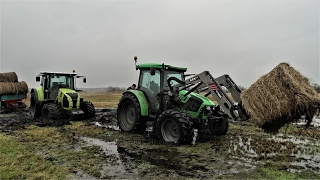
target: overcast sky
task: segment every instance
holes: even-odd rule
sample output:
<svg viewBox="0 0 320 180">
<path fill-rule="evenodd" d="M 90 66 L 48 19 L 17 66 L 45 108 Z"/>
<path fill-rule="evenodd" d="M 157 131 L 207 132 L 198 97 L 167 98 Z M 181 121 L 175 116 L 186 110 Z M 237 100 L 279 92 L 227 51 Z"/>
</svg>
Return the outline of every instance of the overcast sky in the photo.
<svg viewBox="0 0 320 180">
<path fill-rule="evenodd" d="M 77 83 L 81 87 L 106 87 L 111 86 L 126 87 L 137 81 L 137 77 L 133 57 L 138 55 L 138 63 L 164 63 L 188 68 L 188 73 L 200 73 L 206 69 L 215 77 L 228 73 L 238 85 L 248 87 L 262 76 L 270 71 L 281 62 L 287 62 L 314 83 L 320 84 L 319 41 L 319 12 L 320 4 L 318 0 L 189 0 L 123 0 L 77 1 L 51 0 L 35 1 L 1 0 L 1 56 L 0 72 L 7 72 L 16 71 L 20 81 L 26 81 L 30 88 L 40 85 L 34 81 L 39 71 L 61 71 L 71 72 L 74 68 L 79 74 L 87 76 L 87 84 Z"/>
</svg>

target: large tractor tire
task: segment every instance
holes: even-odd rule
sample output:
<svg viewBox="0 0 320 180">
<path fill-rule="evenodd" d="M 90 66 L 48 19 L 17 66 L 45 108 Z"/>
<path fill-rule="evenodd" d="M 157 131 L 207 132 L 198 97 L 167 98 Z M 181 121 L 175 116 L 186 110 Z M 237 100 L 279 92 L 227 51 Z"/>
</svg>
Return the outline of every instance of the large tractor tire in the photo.
<svg viewBox="0 0 320 180">
<path fill-rule="evenodd" d="M 33 92 L 35 91 L 31 92 L 30 103 L 30 111 L 33 118 L 36 118 L 41 116 L 41 108 L 38 104 L 37 96 L 35 92 Z"/>
<path fill-rule="evenodd" d="M 118 105 L 117 112 L 117 118 L 119 127 L 122 131 L 129 132 L 138 132 L 145 131 L 146 127 L 145 122 L 141 116 L 141 110 L 140 105 L 137 99 L 134 94 L 129 93 L 125 93 L 120 100 Z"/>
<path fill-rule="evenodd" d="M 41 112 L 42 119 L 44 124 L 49 125 L 63 125 L 64 123 L 64 119 L 62 118 L 62 114 L 63 114 L 62 110 L 60 106 L 54 103 L 47 103 L 43 105 Z"/>
<path fill-rule="evenodd" d="M 95 113 L 96 113 L 94 105 L 93 106 L 92 102 L 88 101 L 83 101 L 82 103 L 81 101 L 80 108 L 84 113 L 84 117 L 87 118 L 91 118 L 95 117 Z"/>
<path fill-rule="evenodd" d="M 229 122 L 227 117 L 221 117 L 220 123 L 219 121 L 216 125 L 216 127 L 213 134 L 216 135 L 226 135 L 229 127 Z"/>
<path fill-rule="evenodd" d="M 193 129 L 192 124 L 184 113 L 174 110 L 167 110 L 160 114 L 160 115 L 156 123 L 156 132 L 159 139 L 166 142 L 172 142 L 178 144 L 189 144 L 192 142 L 193 134 Z"/>
</svg>

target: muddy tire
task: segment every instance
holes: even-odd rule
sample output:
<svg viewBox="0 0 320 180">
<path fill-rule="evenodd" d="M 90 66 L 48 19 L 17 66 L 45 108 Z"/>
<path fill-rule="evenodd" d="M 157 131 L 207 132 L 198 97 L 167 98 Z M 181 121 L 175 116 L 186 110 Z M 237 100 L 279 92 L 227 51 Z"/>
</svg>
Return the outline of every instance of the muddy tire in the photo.
<svg viewBox="0 0 320 180">
<path fill-rule="evenodd" d="M 64 124 L 64 120 L 62 119 L 62 115 L 63 113 L 61 107 L 59 105 L 52 103 L 47 103 L 43 105 L 41 112 L 42 122 L 47 125 L 62 125 Z"/>
<path fill-rule="evenodd" d="M 173 110 L 167 110 L 160 114 L 160 115 L 156 123 L 156 132 L 159 139 L 165 142 L 172 142 L 178 144 L 190 144 L 192 141 L 193 134 L 193 130 L 192 123 L 190 122 L 185 114 L 181 112 Z"/>
<path fill-rule="evenodd" d="M 139 132 L 144 131 L 146 127 L 144 122 L 141 117 L 141 110 L 140 105 L 137 99 L 134 94 L 129 93 L 125 93 L 120 100 L 118 105 L 117 112 L 117 119 L 119 127 L 122 131 L 129 132 Z"/>
<path fill-rule="evenodd" d="M 31 93 L 30 102 L 30 108 L 31 116 L 34 118 L 40 117 L 41 115 L 41 107 L 38 105 L 37 104 L 38 100 L 37 102 L 37 97 L 35 92 L 34 91 Z"/>
<path fill-rule="evenodd" d="M 88 101 L 83 101 L 82 103 L 81 101 L 80 108 L 84 113 L 84 117 L 87 118 L 91 118 L 95 117 L 95 113 L 96 113 L 94 105 L 93 106 L 92 102 Z"/>
<path fill-rule="evenodd" d="M 221 119 L 219 123 L 217 125 L 215 130 L 213 134 L 216 135 L 226 135 L 229 127 L 229 122 L 227 117 L 221 117 Z"/>
</svg>

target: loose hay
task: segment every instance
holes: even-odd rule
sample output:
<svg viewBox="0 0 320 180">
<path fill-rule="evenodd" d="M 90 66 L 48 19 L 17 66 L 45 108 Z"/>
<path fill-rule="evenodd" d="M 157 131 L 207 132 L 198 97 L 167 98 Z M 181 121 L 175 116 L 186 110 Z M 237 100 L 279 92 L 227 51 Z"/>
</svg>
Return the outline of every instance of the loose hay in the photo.
<svg viewBox="0 0 320 180">
<path fill-rule="evenodd" d="M 304 115 L 311 117 L 315 114 L 320 103 L 320 98 L 315 89 L 310 85 L 309 80 L 287 63 L 281 63 L 267 74 L 263 76 L 259 79 L 246 90 L 241 93 L 241 100 L 244 108 L 251 118 L 253 122 L 262 128 L 267 132 L 276 133 L 280 128 L 286 124 L 294 121 Z"/>
<path fill-rule="evenodd" d="M 8 72 L 6 73 L 0 73 L 0 82 L 18 82 L 18 77 L 16 73 L 14 72 Z"/>
<path fill-rule="evenodd" d="M 28 91 L 28 87 L 26 83 L 27 82 L 22 81 L 20 82 L 0 82 L 0 94 L 22 93 L 27 93 Z"/>
</svg>

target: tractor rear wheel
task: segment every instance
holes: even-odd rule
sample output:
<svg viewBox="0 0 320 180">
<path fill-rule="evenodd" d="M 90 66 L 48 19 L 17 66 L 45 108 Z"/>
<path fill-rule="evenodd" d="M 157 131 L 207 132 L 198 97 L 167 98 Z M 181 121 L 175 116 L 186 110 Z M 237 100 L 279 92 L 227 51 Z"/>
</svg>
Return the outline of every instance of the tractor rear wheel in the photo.
<svg viewBox="0 0 320 180">
<path fill-rule="evenodd" d="M 172 110 L 167 110 L 160 114 L 160 115 L 157 121 L 156 126 L 158 138 L 166 142 L 172 142 L 178 144 L 189 144 L 192 142 L 193 134 L 193 130 L 192 123 L 188 120 L 186 115 L 183 113 L 178 111 Z"/>
<path fill-rule="evenodd" d="M 119 103 L 117 110 L 117 117 L 119 128 L 123 131 L 127 132 L 136 131 L 144 131 L 146 127 L 144 122 L 141 117 L 141 110 L 140 105 L 137 99 L 134 94 L 129 93 L 125 93 L 120 100 Z"/>
<path fill-rule="evenodd" d="M 42 119 L 44 124 L 51 125 L 63 125 L 64 123 L 63 119 L 62 118 L 62 110 L 60 106 L 54 103 L 47 103 L 43 105 L 41 112 Z"/>
<path fill-rule="evenodd" d="M 34 92 L 31 93 L 30 104 L 30 109 L 32 117 L 37 118 L 35 117 L 40 117 L 41 113 L 41 106 L 40 108 L 38 104 L 37 106 L 37 100 L 36 93 Z"/>
<path fill-rule="evenodd" d="M 84 117 L 87 118 L 91 118 L 95 117 L 95 113 L 96 113 L 94 106 L 92 103 L 93 102 L 87 101 L 83 101 L 82 103 L 81 101 L 80 108 L 84 113 Z"/>
</svg>

